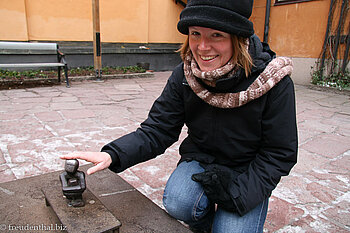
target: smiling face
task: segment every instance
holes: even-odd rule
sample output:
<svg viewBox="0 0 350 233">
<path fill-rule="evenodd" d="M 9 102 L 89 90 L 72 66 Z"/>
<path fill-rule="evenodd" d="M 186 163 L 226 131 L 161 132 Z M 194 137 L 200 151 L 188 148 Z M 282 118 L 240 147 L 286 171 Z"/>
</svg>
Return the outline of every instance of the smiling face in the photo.
<svg viewBox="0 0 350 233">
<path fill-rule="evenodd" d="M 223 66 L 230 60 L 233 54 L 233 48 L 231 36 L 230 34 L 220 31 L 208 28 L 196 26 L 190 26 L 189 29 L 189 46 L 196 61 L 202 71 L 209 71 L 214 70 Z"/>
</svg>

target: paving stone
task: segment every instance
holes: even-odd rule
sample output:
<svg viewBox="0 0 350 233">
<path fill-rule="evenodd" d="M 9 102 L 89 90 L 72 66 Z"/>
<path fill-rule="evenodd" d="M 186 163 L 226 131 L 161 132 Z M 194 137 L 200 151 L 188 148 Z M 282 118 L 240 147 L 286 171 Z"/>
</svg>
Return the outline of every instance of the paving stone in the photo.
<svg viewBox="0 0 350 233">
<path fill-rule="evenodd" d="M 26 89 L 18 89 L 20 90 L 12 91 L 7 91 L 6 90 L 5 95 L 11 98 L 24 98 L 39 97 L 39 95 L 33 92 L 25 90 Z"/>
<path fill-rule="evenodd" d="M 318 120 L 326 118 L 331 118 L 332 116 L 336 111 L 336 109 L 322 108 L 318 107 L 320 108 L 307 109 L 297 115 L 298 116 L 298 120 Z"/>
<path fill-rule="evenodd" d="M 14 111 L 24 111 L 28 110 L 32 111 L 38 108 L 42 108 L 43 107 L 47 108 L 49 107 L 49 103 L 47 102 L 43 103 L 40 103 L 40 105 L 37 103 L 13 103 L 9 108 L 9 110 Z"/>
<path fill-rule="evenodd" d="M 0 165 L 0 183 L 2 183 L 14 180 L 16 179 L 16 177 L 9 167 L 8 165 L 4 164 L 2 165 Z"/>
<path fill-rule="evenodd" d="M 350 138 L 334 134 L 326 134 L 315 138 L 312 140 L 302 145 L 301 148 L 324 156 L 330 158 L 334 158 L 342 154 L 348 150 L 350 149 Z"/>
<path fill-rule="evenodd" d="M 121 177 L 136 189 L 143 194 L 149 198 L 160 207 L 163 208 L 162 199 L 164 188 L 160 189 L 155 189 L 151 187 L 142 180 L 137 176 L 129 169 L 123 172 L 118 174 Z"/>
<path fill-rule="evenodd" d="M 94 89 L 91 87 L 88 87 L 84 88 L 78 88 L 70 90 L 66 90 L 66 96 L 73 96 L 71 95 L 78 97 L 79 99 L 83 97 L 91 98 L 93 97 L 97 98 L 95 97 L 105 96 L 105 94 L 99 91 L 97 87 Z"/>
<path fill-rule="evenodd" d="M 316 106 L 315 100 L 316 101 L 320 99 L 324 99 L 326 93 L 321 93 L 323 92 L 308 89 L 304 89 L 302 92 L 303 94 L 298 96 L 297 94 L 297 99 L 298 101 L 302 101 L 307 102 L 312 104 L 309 105 L 313 106 Z M 296 88 L 296 90 L 298 94 L 298 90 Z"/>
<path fill-rule="evenodd" d="M 58 97 L 53 97 L 52 100 L 53 103 L 61 103 L 74 102 L 78 100 L 79 99 L 75 96 L 56 96 Z"/>
<path fill-rule="evenodd" d="M 47 97 L 36 97 L 34 98 L 30 97 L 28 98 L 16 98 L 11 101 L 14 103 L 36 103 L 34 104 L 41 103 L 47 103 L 51 101 L 51 98 Z"/>
<path fill-rule="evenodd" d="M 1 111 L 2 113 L 6 113 L 10 111 L 13 111 L 14 110 L 14 106 L 13 108 L 12 104 L 10 100 L 1 101 L 0 99 L 1 105 Z"/>
<path fill-rule="evenodd" d="M 39 92 L 39 95 L 43 97 L 56 97 L 61 95 L 63 93 L 53 90 L 51 89 L 53 88 L 50 88 L 45 91 Z"/>
<path fill-rule="evenodd" d="M 298 124 L 298 129 L 306 131 L 309 131 L 317 133 L 334 133 L 337 127 L 333 125 L 325 124 L 320 120 L 305 120 L 299 123 Z"/>
<path fill-rule="evenodd" d="M 38 127 L 42 126 L 42 125 L 39 120 L 35 117 L 35 113 L 31 113 L 24 115 L 22 118 L 17 120 L 16 122 L 21 124 L 20 127 L 25 127 L 23 128 L 30 126 L 28 125 L 34 126 L 38 126 Z"/>
<path fill-rule="evenodd" d="M 339 109 L 338 113 L 343 115 L 348 116 L 350 115 L 350 106 L 346 105 L 348 106 L 345 106 L 339 107 Z"/>
<path fill-rule="evenodd" d="M 119 172 L 120 177 L 121 177 L 134 187 L 137 188 L 141 187 L 146 184 L 141 180 L 138 176 L 133 173 L 131 169 L 128 169 L 124 171 L 120 173 Z"/>
<path fill-rule="evenodd" d="M 301 174 L 305 174 L 313 170 L 313 169 L 321 166 L 328 163 L 329 161 L 328 159 L 324 157 L 300 148 L 298 154 L 298 160 L 297 164 L 293 167 L 292 171 Z"/>
<path fill-rule="evenodd" d="M 343 157 L 336 160 L 330 162 L 330 164 L 336 167 L 341 168 L 345 170 L 346 170 L 350 171 L 350 151 L 347 152 L 349 153 L 344 153 L 344 156 Z"/>
<path fill-rule="evenodd" d="M 109 95 L 109 99 L 115 101 L 113 102 L 118 103 L 126 100 L 137 99 L 137 94 L 135 95 L 126 95 L 116 94 L 112 94 L 114 95 Z"/>
<path fill-rule="evenodd" d="M 338 134 L 346 137 L 350 137 L 350 127 L 346 127 L 348 126 L 344 127 L 338 127 L 338 129 L 334 132 Z"/>
<path fill-rule="evenodd" d="M 303 114 L 304 111 L 308 110 L 308 105 L 304 104 L 307 102 L 305 101 L 304 101 L 296 99 L 296 110 L 297 120 L 300 114 Z M 302 118 L 302 120 L 305 120 L 305 118 Z"/>
<path fill-rule="evenodd" d="M 64 136 L 66 135 L 73 134 L 90 131 L 96 131 L 100 130 L 103 126 L 100 122 L 96 122 L 93 118 L 90 118 L 86 119 L 74 119 L 63 121 L 51 122 L 47 122 L 47 125 L 56 133 L 60 136 Z"/>
<path fill-rule="evenodd" d="M 165 209 L 165 207 L 163 205 L 163 197 L 164 189 L 160 189 L 162 190 L 158 190 L 152 193 L 147 195 L 152 201 L 160 207 L 160 208 Z"/>
<path fill-rule="evenodd" d="M 340 95 L 342 96 L 336 95 L 328 97 L 327 98 L 326 100 L 323 99 L 315 101 L 317 103 L 321 105 L 322 106 L 331 107 L 329 108 L 334 108 L 336 106 L 342 105 L 346 103 L 350 102 L 350 100 L 349 96 L 345 95 Z"/>
<path fill-rule="evenodd" d="M 138 110 L 143 110 L 148 112 L 152 106 L 153 103 L 155 99 L 151 98 L 149 99 L 145 98 L 143 99 L 138 99 L 126 100 L 121 103 L 120 106 L 127 108 L 128 108 L 131 106 L 133 106 L 131 110 L 130 108 L 131 111 L 135 109 Z"/>
<path fill-rule="evenodd" d="M 34 149 L 38 149 L 36 143 L 30 142 L 18 142 L 20 143 L 11 144 L 7 146 L 7 148 L 11 158 L 11 162 L 16 164 L 30 162 L 36 163 L 41 160 L 43 159 L 42 154 L 36 150 Z"/>
<path fill-rule="evenodd" d="M 79 110 L 74 109 L 70 110 L 62 110 L 61 112 L 66 119 L 80 119 L 91 118 L 95 117 L 95 116 L 94 112 L 89 110 L 83 109 Z"/>
<path fill-rule="evenodd" d="M 61 94 L 58 96 L 63 97 L 73 97 L 74 95 L 73 94 L 64 92 L 65 91 L 67 91 L 63 89 Z"/>
<path fill-rule="evenodd" d="M 40 119 L 40 120 L 44 122 L 59 121 L 63 119 L 61 115 L 56 111 L 48 111 L 46 112 L 41 112 L 35 113 L 35 116 Z"/>
<path fill-rule="evenodd" d="M 163 187 L 164 188 L 167 181 L 170 175 L 174 169 L 175 169 L 180 158 L 178 157 L 168 156 L 165 154 L 161 156 L 160 156 L 156 159 L 145 162 L 143 164 L 137 165 L 132 168 L 131 169 L 135 175 L 139 177 L 142 181 L 144 176 L 148 179 L 143 181 L 146 183 L 153 188 L 159 188 Z"/>
<path fill-rule="evenodd" d="M 6 163 L 5 159 L 1 150 L 0 151 L 0 165 L 4 164 L 5 163 Z"/>
<path fill-rule="evenodd" d="M 303 217 L 297 220 L 290 225 L 295 228 L 299 230 L 294 231 L 297 232 L 299 231 L 302 232 L 314 233 L 318 233 L 319 231 L 314 229 L 310 226 L 310 222 L 311 223 L 315 222 L 316 219 L 309 215 L 305 216 L 307 217 Z"/>
<path fill-rule="evenodd" d="M 24 112 L 0 112 L 0 120 L 17 120 L 23 118 L 25 114 Z"/>
<path fill-rule="evenodd" d="M 315 182 L 308 184 L 307 187 L 306 187 L 308 191 L 310 191 L 312 195 L 321 201 L 326 203 L 330 203 L 335 200 L 337 196 L 339 193 L 323 185 L 322 185 Z"/>
<path fill-rule="evenodd" d="M 327 186 L 328 187 L 341 192 L 347 192 L 349 189 L 350 185 L 349 180 L 350 182 L 350 174 L 343 175 L 335 173 L 331 173 L 325 172 L 321 173 L 317 172 L 311 172 L 308 174 L 314 177 L 313 179 L 314 181 L 318 181 Z"/>
<path fill-rule="evenodd" d="M 99 96 L 97 97 L 81 97 L 79 98 L 81 102 L 84 106 L 93 105 L 107 105 L 114 104 L 115 102 L 114 100 L 105 96 Z"/>
<path fill-rule="evenodd" d="M 0 101 L 3 102 L 10 100 L 9 99 L 9 97 L 4 95 L 4 93 L 0 93 Z"/>
<path fill-rule="evenodd" d="M 324 170 L 328 172 L 329 173 L 337 174 L 342 175 L 349 175 L 348 169 L 343 169 L 343 168 L 332 165 L 332 163 L 327 163 L 329 164 L 326 164 L 320 167 L 321 170 Z"/>
<path fill-rule="evenodd" d="M 49 131 L 45 126 L 41 125 L 28 125 L 27 127 L 23 128 L 20 132 L 16 132 L 15 135 L 19 135 L 17 136 L 19 137 L 23 136 L 26 137 L 30 140 L 44 138 L 48 138 L 53 136 L 52 132 Z"/>
<path fill-rule="evenodd" d="M 273 232 L 281 228 L 294 222 L 301 217 L 304 213 L 305 212 L 301 209 L 296 207 L 292 204 L 276 197 L 272 196 L 270 199 L 268 212 L 266 221 L 264 226 L 268 231 L 269 232 Z"/>
<path fill-rule="evenodd" d="M 132 112 L 129 111 L 129 109 L 119 107 L 119 110 L 112 110 L 115 108 L 111 108 L 111 111 L 108 112 L 102 111 L 97 112 L 98 115 L 99 113 L 99 117 L 100 121 L 104 123 L 104 125 L 108 126 L 109 127 L 122 127 L 122 126 L 135 123 L 135 119 L 134 121 L 135 116 L 133 116 Z"/>
<path fill-rule="evenodd" d="M 95 83 L 90 81 L 72 82 L 72 87 L 59 86 L 14 90 L 5 90 L 0 92 L 0 182 L 61 170 L 64 162 L 57 157 L 77 150 L 90 151 L 99 151 L 103 145 L 125 134 L 133 131 L 144 121 L 153 102 L 160 94 L 171 72 L 156 72 L 154 78 L 146 79 L 131 79 L 107 80 L 102 83 Z M 299 135 L 299 155 L 298 162 L 291 172 L 290 176 L 284 177 L 274 191 L 270 203 L 268 217 L 265 227 L 265 232 L 349 232 L 350 228 L 347 224 L 349 213 L 349 194 L 350 114 L 349 96 L 309 89 L 309 87 L 296 85 L 297 115 Z M 163 190 L 167 180 L 179 160 L 178 149 L 181 142 L 177 142 L 162 155 L 153 160 L 138 165 L 124 171 L 121 176 L 156 204 L 163 208 L 162 203 Z M 180 141 L 186 137 L 188 128 L 184 127 L 180 136 Z"/>
<path fill-rule="evenodd" d="M 124 135 L 129 132 L 125 129 L 127 128 L 121 127 L 111 127 L 109 128 L 104 128 L 102 132 L 102 134 L 109 138 L 111 140 L 113 140 L 120 137 Z"/>
<path fill-rule="evenodd" d="M 50 108 L 53 110 L 57 110 L 74 109 L 79 109 L 83 108 L 83 105 L 79 102 L 59 102 L 57 103 L 52 103 L 50 104 Z"/>
<path fill-rule="evenodd" d="M 312 190 L 307 190 L 307 186 L 309 182 L 308 177 L 302 176 L 290 176 L 286 177 L 283 177 L 280 184 L 277 187 L 273 192 L 272 194 L 276 197 L 293 204 L 301 204 L 301 205 L 312 202 L 318 202 L 319 200 L 312 194 Z"/>
<path fill-rule="evenodd" d="M 108 135 L 106 135 L 101 131 L 90 131 L 88 132 L 84 132 L 73 134 L 66 135 L 65 138 L 66 139 L 74 146 L 76 151 L 100 151 L 103 146 L 107 143 L 111 141 L 112 141 L 113 138 Z"/>
<path fill-rule="evenodd" d="M 333 220 L 331 221 L 339 224 L 339 225 L 344 227 L 345 228 L 350 228 L 349 215 L 350 217 L 350 204 L 349 200 L 347 201 L 343 201 L 339 203 L 334 207 L 327 209 L 324 213 L 324 214 L 327 218 Z"/>
<path fill-rule="evenodd" d="M 17 180 L 18 179 L 22 179 L 28 177 L 35 176 L 51 172 L 55 171 L 54 170 L 46 169 L 45 167 L 41 167 L 36 165 L 32 162 L 27 162 L 29 163 L 22 163 L 18 164 L 14 167 L 11 168 L 11 170 L 15 175 Z"/>
<path fill-rule="evenodd" d="M 55 138 L 49 138 L 47 139 L 39 139 L 12 144 L 7 146 L 9 155 L 10 155 L 12 164 L 15 165 L 10 169 L 13 171 L 17 178 L 23 178 L 27 176 L 37 175 L 57 170 L 62 168 L 63 162 L 58 156 L 61 154 L 70 152 L 74 150 L 74 146 L 70 145 L 66 140 Z"/>
<path fill-rule="evenodd" d="M 276 232 L 289 232 L 305 232 L 309 233 L 318 232 L 316 233 L 331 232 L 344 233 L 349 231 L 344 228 L 334 224 L 326 219 L 320 218 L 315 219 L 309 215 L 307 216 L 302 218 L 298 220 L 292 224 L 291 225 L 295 229 L 297 230 L 292 231 L 291 228 L 289 230 L 286 226 L 285 231 L 281 230 Z"/>
<path fill-rule="evenodd" d="M 342 136 L 349 137 L 350 135 L 350 119 L 345 119 L 350 117 L 343 116 L 339 114 L 336 114 L 335 116 L 330 119 L 324 119 L 320 122 L 323 124 L 333 125 L 335 128 L 335 129 L 334 133 L 338 134 Z M 340 116 L 342 117 L 339 117 Z"/>
<path fill-rule="evenodd" d="M 16 141 L 17 139 L 30 140 L 39 138 L 43 138 L 52 137 L 52 133 L 48 130 L 42 125 L 38 123 L 31 124 L 25 125 L 24 123 L 17 121 L 7 121 L 5 122 L 0 122 L 0 132 L 2 135 L 1 140 L 8 141 L 6 142 Z M 15 125 L 17 126 L 17 130 L 13 131 L 11 127 L 12 126 L 13 126 Z"/>
<path fill-rule="evenodd" d="M 106 126 L 111 127 L 115 127 L 132 124 L 135 122 L 129 117 L 122 115 L 117 114 L 112 116 L 101 117 L 101 122 Z"/>
<path fill-rule="evenodd" d="M 341 125 L 344 126 L 349 127 L 350 125 L 350 117 L 349 119 L 350 112 L 343 113 L 341 112 L 337 112 L 333 115 L 335 116 L 332 116 L 332 120 L 337 121 L 340 123 L 344 123 Z"/>
</svg>

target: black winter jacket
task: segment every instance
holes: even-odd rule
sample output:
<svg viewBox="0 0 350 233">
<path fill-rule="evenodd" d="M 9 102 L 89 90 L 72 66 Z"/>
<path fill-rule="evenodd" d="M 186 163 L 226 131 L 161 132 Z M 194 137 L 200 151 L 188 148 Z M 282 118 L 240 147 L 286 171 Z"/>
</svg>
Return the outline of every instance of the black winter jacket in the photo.
<svg viewBox="0 0 350 233">
<path fill-rule="evenodd" d="M 113 161 L 109 169 L 115 172 L 120 172 L 136 164 L 153 158 L 161 154 L 177 140 L 184 124 L 188 127 L 188 135 L 181 144 L 179 152 L 182 160 L 196 160 L 205 164 L 218 164 L 227 166 L 241 174 L 231 182 L 228 190 L 240 216 L 245 214 L 271 195 L 272 190 L 276 187 L 281 177 L 287 175 L 296 162 L 297 158 L 297 135 L 294 88 L 293 83 L 288 75 L 284 78 L 266 94 L 240 107 L 231 109 L 224 109 L 213 107 L 203 101 L 191 90 L 184 76 L 183 63 L 175 68 L 159 98 L 154 103 L 147 118 L 136 131 L 126 135 L 104 146 L 101 150 L 110 153 Z M 217 81 L 216 88 L 209 91 L 222 92 L 238 92 L 246 89 L 264 69 L 275 55 L 269 48 L 267 44 L 261 43 L 257 36 L 251 36 L 250 41 L 250 51 L 254 64 L 251 75 L 247 78 L 242 73 L 235 77 L 225 77 Z"/>
</svg>

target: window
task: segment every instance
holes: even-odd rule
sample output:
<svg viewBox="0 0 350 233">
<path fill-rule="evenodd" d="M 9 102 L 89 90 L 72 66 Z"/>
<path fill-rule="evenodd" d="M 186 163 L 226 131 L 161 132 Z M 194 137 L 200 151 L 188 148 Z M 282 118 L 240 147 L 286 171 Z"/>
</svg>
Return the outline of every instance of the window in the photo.
<svg viewBox="0 0 350 233">
<path fill-rule="evenodd" d="M 313 0 L 275 0 L 275 5 L 274 3 L 275 7 L 277 5 L 281 5 L 290 4 L 304 2 L 311 1 Z"/>
</svg>

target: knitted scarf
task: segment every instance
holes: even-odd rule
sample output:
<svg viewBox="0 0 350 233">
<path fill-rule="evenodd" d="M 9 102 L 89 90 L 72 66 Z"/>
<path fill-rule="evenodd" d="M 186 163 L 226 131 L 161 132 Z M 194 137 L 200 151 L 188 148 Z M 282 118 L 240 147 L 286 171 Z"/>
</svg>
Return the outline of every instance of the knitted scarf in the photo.
<svg viewBox="0 0 350 233">
<path fill-rule="evenodd" d="M 286 57 L 278 57 L 274 59 L 268 64 L 264 70 L 247 89 L 247 90 L 235 93 L 214 93 L 207 90 L 196 78 L 200 79 L 209 86 L 215 87 L 216 81 L 224 76 L 230 77 L 233 74 L 238 71 L 238 66 L 231 61 L 222 67 L 211 71 L 202 72 L 199 68 L 190 50 L 186 55 L 184 63 L 184 74 L 189 85 L 196 95 L 209 104 L 215 107 L 222 108 L 235 108 L 246 104 L 251 101 L 260 97 L 266 93 L 287 75 L 292 74 L 293 66 L 291 59 Z"/>
</svg>

